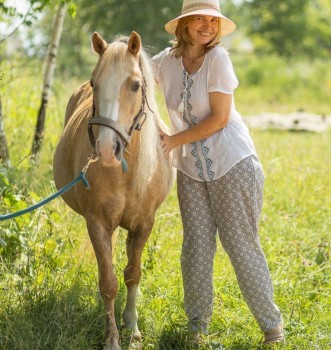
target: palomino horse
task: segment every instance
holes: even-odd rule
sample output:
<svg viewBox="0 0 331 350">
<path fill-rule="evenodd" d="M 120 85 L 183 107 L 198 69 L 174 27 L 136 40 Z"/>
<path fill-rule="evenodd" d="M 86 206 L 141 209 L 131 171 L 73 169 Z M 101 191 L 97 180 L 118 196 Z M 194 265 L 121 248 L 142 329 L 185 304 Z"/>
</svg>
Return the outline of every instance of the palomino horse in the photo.
<svg viewBox="0 0 331 350">
<path fill-rule="evenodd" d="M 160 130 L 166 130 L 166 126 L 158 114 L 154 93 L 154 81 L 152 71 L 147 57 L 143 50 L 139 35 L 133 32 L 129 38 L 121 38 L 108 45 L 96 32 L 92 38 L 93 48 L 100 56 L 90 81 L 83 84 L 70 99 L 66 111 L 65 126 L 54 156 L 54 175 L 56 186 L 60 188 L 77 176 L 87 162 L 88 156 L 94 153 L 98 160 L 90 166 L 86 175 L 92 189 L 88 190 L 80 183 L 63 196 L 64 201 L 75 211 L 84 217 L 97 260 L 99 272 L 99 287 L 106 311 L 106 350 L 120 350 L 118 329 L 115 322 L 114 303 L 118 288 L 118 284 L 112 265 L 112 236 L 118 225 L 128 231 L 126 246 L 128 262 L 124 270 L 124 277 L 127 290 L 127 299 L 123 314 L 124 326 L 133 330 L 133 335 L 136 339 L 141 337 L 137 324 L 136 296 L 141 275 L 141 258 L 143 248 L 153 227 L 156 211 L 167 195 L 173 183 L 173 171 L 169 159 L 163 154 L 159 134 Z"/>
</svg>

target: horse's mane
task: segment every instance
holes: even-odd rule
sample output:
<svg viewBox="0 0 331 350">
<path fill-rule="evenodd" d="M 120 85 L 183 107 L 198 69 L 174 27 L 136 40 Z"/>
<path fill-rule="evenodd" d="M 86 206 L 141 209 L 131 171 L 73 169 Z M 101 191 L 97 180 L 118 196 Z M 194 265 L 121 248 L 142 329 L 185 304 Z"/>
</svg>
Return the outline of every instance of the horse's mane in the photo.
<svg viewBox="0 0 331 350">
<path fill-rule="evenodd" d="M 140 133 L 139 142 L 139 151 L 137 154 L 137 163 L 135 167 L 135 174 L 132 185 L 136 192 L 139 196 L 144 194 L 150 181 L 155 173 L 160 163 L 164 162 L 164 165 L 167 161 L 163 154 L 160 143 L 159 134 L 159 130 L 166 132 L 168 132 L 168 128 L 164 121 L 161 118 L 157 107 L 155 95 L 155 80 L 153 74 L 150 58 L 143 47 L 140 54 L 140 63 L 146 86 L 146 93 L 148 105 L 145 106 L 146 118 L 144 123 L 140 131 L 134 131 Z M 125 37 L 121 37 L 116 40 L 127 44 L 129 38 Z M 164 171 L 168 171 L 169 166 L 163 166 Z"/>
</svg>

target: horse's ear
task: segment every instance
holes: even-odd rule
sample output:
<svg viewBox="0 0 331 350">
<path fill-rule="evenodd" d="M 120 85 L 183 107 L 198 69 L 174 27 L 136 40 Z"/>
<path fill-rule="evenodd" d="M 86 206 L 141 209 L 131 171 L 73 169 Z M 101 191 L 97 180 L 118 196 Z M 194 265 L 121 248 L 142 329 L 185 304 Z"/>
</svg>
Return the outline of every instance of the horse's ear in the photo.
<svg viewBox="0 0 331 350">
<path fill-rule="evenodd" d="M 132 54 L 136 56 L 140 52 L 142 44 L 141 43 L 141 39 L 138 33 L 137 33 L 133 31 L 130 36 L 128 44 L 128 49 Z"/>
<path fill-rule="evenodd" d="M 92 42 L 94 51 L 100 55 L 106 50 L 107 46 L 107 44 L 105 40 L 96 32 L 94 32 L 92 36 Z"/>
</svg>

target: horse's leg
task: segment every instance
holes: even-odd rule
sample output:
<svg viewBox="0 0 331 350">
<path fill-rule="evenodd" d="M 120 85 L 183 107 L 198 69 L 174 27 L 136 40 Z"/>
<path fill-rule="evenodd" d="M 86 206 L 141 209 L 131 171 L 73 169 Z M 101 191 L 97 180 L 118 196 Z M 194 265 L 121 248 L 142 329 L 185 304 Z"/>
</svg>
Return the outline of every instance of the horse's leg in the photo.
<svg viewBox="0 0 331 350">
<path fill-rule="evenodd" d="M 113 270 L 112 261 L 112 252 L 111 241 L 108 232 L 102 225 L 95 221 L 89 220 L 87 223 L 87 227 L 97 260 L 99 272 L 99 287 L 100 293 L 103 299 L 106 312 L 106 335 L 105 333 L 106 342 L 104 350 L 119 350 L 121 349 L 118 342 L 119 338 L 119 334 L 116 325 L 114 307 L 115 299 L 118 289 L 118 282 Z"/>
<path fill-rule="evenodd" d="M 138 315 L 136 307 L 136 299 L 139 292 L 139 283 L 141 275 L 141 258 L 143 249 L 151 231 L 152 225 L 146 229 L 146 222 L 143 229 L 133 231 L 129 231 L 126 243 L 128 262 L 124 272 L 124 277 L 127 290 L 127 296 L 126 305 L 123 314 L 124 324 L 125 328 L 131 329 L 134 331 L 133 338 L 137 340 L 141 340 L 141 334 L 137 326 Z"/>
</svg>

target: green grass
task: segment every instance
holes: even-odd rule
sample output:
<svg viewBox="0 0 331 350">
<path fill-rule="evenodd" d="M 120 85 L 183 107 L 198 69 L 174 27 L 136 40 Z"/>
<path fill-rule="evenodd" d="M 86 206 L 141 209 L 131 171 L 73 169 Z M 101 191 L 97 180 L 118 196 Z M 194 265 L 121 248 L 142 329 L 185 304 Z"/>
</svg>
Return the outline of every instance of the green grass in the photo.
<svg viewBox="0 0 331 350">
<path fill-rule="evenodd" d="M 283 312 L 287 342 L 278 348 L 290 350 L 325 350 L 331 347 L 331 304 L 330 221 L 331 199 L 330 175 L 331 131 L 322 134 L 279 131 L 253 131 L 252 135 L 265 170 L 265 199 L 260 228 L 261 243 L 266 254 L 274 284 L 276 301 Z M 104 313 L 97 286 L 98 274 L 94 254 L 89 241 L 83 219 L 69 209 L 59 198 L 39 210 L 16 219 L 1 223 L 0 260 L 0 350 L 56 350 L 101 349 L 104 326 Z M 5 124 L 13 168 L 8 170 L 1 168 L 0 176 L 1 198 L 0 207 L 1 213 L 12 211 L 49 195 L 55 191 L 52 176 L 52 157 L 62 126 L 64 109 L 75 82 L 56 82 L 56 88 L 47 116 L 45 139 L 38 164 L 30 163 L 29 156 L 35 119 L 39 105 L 39 90 L 40 78 L 35 70 L 33 75 L 19 79 L 16 73 L 11 74 L 18 78 L 0 86 Z M 141 288 L 142 294 L 138 302 L 139 326 L 143 334 L 142 344 L 131 343 L 131 332 L 121 330 L 122 349 L 187 349 L 185 328 L 186 320 L 183 308 L 183 295 L 179 261 L 181 246 L 182 232 L 175 187 L 158 212 L 153 232 L 144 250 Z M 240 293 L 232 268 L 224 251 L 219 247 L 215 262 L 215 300 L 209 340 L 204 349 L 217 349 L 217 343 L 221 342 L 229 350 L 261 349 L 261 334 Z M 125 263 L 124 231 L 120 229 L 116 257 L 116 270 L 120 286 L 116 309 L 119 326 L 125 298 L 125 289 L 122 274 Z M 257 112 L 260 107 L 255 100 L 253 108 Z M 238 104 L 247 105 L 239 96 Z"/>
</svg>

